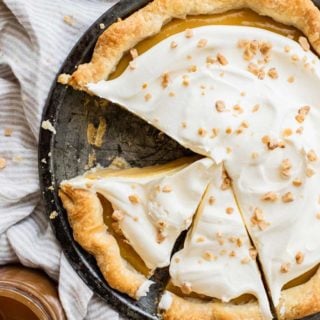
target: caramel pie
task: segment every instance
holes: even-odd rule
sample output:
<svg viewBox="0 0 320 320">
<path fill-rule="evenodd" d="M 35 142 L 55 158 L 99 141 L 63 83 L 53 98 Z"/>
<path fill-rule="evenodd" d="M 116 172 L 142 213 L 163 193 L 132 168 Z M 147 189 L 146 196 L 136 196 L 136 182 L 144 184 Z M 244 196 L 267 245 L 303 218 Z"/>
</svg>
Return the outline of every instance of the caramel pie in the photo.
<svg viewBox="0 0 320 320">
<path fill-rule="evenodd" d="M 155 0 L 128 18 L 109 27 L 99 38 L 91 62 L 80 66 L 72 75 L 60 75 L 59 81 L 118 104 L 151 124 L 204 158 L 200 159 L 182 159 L 168 165 L 149 168 L 112 171 L 104 169 L 62 183 L 60 193 L 77 241 L 95 257 L 106 279 L 111 286 L 136 298 L 147 293 L 150 282 L 147 278 L 156 268 L 170 265 L 170 283 L 159 304 L 164 319 L 272 319 L 269 297 L 279 319 L 297 319 L 320 311 L 320 197 L 320 128 L 320 60 L 320 11 L 308 0 L 291 1 L 209 0 Z M 183 248 L 169 258 L 176 239 L 185 229 L 189 229 Z M 111 218 L 103 220 L 103 213 L 108 211 Z M 123 249 L 125 243 L 131 253 Z"/>
</svg>

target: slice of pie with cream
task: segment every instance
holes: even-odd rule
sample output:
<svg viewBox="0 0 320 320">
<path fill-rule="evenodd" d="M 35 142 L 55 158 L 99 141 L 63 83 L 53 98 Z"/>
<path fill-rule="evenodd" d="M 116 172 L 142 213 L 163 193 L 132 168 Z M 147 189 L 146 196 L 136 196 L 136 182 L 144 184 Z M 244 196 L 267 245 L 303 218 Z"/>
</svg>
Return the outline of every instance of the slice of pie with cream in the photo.
<svg viewBox="0 0 320 320">
<path fill-rule="evenodd" d="M 171 282 L 176 286 L 180 288 L 182 293 L 187 297 L 192 293 L 205 296 L 207 300 L 211 297 L 216 299 L 202 304 L 203 310 L 207 314 L 211 313 L 216 316 L 224 311 L 220 307 L 221 301 L 228 304 L 235 311 L 238 307 L 239 317 L 242 311 L 247 318 L 272 319 L 268 300 L 256 261 L 256 251 L 252 246 L 245 227 L 230 185 L 224 184 L 225 176 L 223 165 L 218 165 L 212 177 L 212 180 L 199 207 L 192 227 L 189 231 L 182 250 L 173 255 L 170 267 Z M 170 292 L 169 288 L 163 297 L 160 306 L 166 309 L 164 313 L 164 320 L 172 315 L 177 319 L 182 316 L 183 299 Z M 192 296 L 194 304 L 200 303 Z M 237 298 L 243 304 L 236 304 Z M 242 306 L 246 305 L 245 311 Z M 233 301 L 234 305 L 229 302 Z"/>
<path fill-rule="evenodd" d="M 170 262 L 170 256 L 174 245 L 181 232 L 189 228 L 193 217 L 214 171 L 214 163 L 210 158 L 206 158 L 194 161 L 194 158 L 182 159 L 160 166 L 119 170 L 107 169 L 100 169 L 61 183 L 60 195 L 64 205 L 69 214 L 69 218 L 76 240 L 96 257 L 99 265 L 104 264 L 105 275 L 110 285 L 135 297 L 139 297 L 145 294 L 148 287 L 151 283 L 140 273 L 134 272 L 121 256 L 116 238 L 108 231 L 103 219 L 103 214 L 108 214 L 103 208 L 108 208 L 109 214 L 114 221 L 110 228 L 122 233 L 125 240 L 139 256 L 151 274 L 157 268 L 168 266 Z M 108 267 L 113 261 L 118 261 L 118 266 Z M 132 278 L 136 280 L 136 285 L 131 285 Z M 112 246 L 107 244 L 107 238 L 112 242 Z M 104 198 L 104 207 L 101 201 L 101 197 Z M 105 205 L 107 200 L 109 206 Z"/>
<path fill-rule="evenodd" d="M 319 177 L 320 137 L 320 64 L 318 55 L 320 51 L 320 13 L 310 0 L 279 1 L 271 0 L 207 0 L 156 0 L 124 20 L 114 24 L 99 37 L 91 62 L 79 66 L 72 75 L 60 74 L 59 81 L 116 103 L 145 120 L 191 150 L 208 158 L 226 169 L 226 178 L 233 180 L 232 189 L 235 199 L 233 222 L 237 222 L 238 230 L 244 236 L 247 228 L 260 262 L 260 271 L 266 279 L 267 289 L 279 319 L 296 319 L 320 311 L 320 242 L 317 238 L 320 231 Z M 215 218 L 221 214 L 220 207 L 215 210 L 202 202 L 183 249 L 173 259 L 170 268 L 173 282 L 176 286 L 194 291 L 189 297 L 172 290 L 164 295 L 161 304 L 167 320 L 184 319 L 245 319 L 248 311 L 251 319 L 268 318 L 267 304 L 260 290 L 261 281 L 254 260 L 239 269 L 252 268 L 249 272 L 256 280 L 247 281 L 248 289 L 241 285 L 247 274 L 233 287 L 227 281 L 236 281 L 231 263 L 218 278 L 214 272 L 227 258 L 201 262 L 201 268 L 206 268 L 203 274 L 186 262 L 198 256 L 201 245 L 193 242 L 195 234 L 217 227 Z M 91 225 L 96 237 L 89 247 L 78 236 L 83 224 L 76 201 L 69 201 L 71 190 L 62 185 L 62 196 L 76 238 L 85 249 L 94 253 L 102 271 L 109 269 L 106 265 L 109 245 L 106 238 L 115 247 L 103 224 L 101 209 L 93 211 L 99 213 L 99 226 Z M 114 287 L 135 297 L 146 291 L 149 284 L 143 275 L 135 273 L 134 286 L 114 285 L 114 279 L 103 272 L 108 282 Z M 129 241 L 150 270 L 167 264 L 174 241 L 165 250 L 166 254 L 149 259 L 142 254 L 143 250 Z M 247 8 L 284 24 L 282 25 L 250 13 L 226 12 L 233 9 Z M 81 192 L 87 192 L 93 199 L 91 206 L 99 207 L 99 197 L 84 187 Z M 259 303 L 250 300 L 238 302 L 236 296 L 250 293 Z M 126 69 L 124 60 L 117 66 L 123 55 L 130 50 L 132 59 Z M 213 220 L 203 229 L 201 221 L 211 214 Z M 175 237 L 192 222 L 188 221 L 176 230 Z M 250 245 L 247 237 L 239 251 L 243 253 Z M 212 286 L 201 285 L 206 271 L 209 275 L 208 281 Z M 104 251 L 95 246 L 102 238 Z M 186 20 L 174 20 L 167 29 L 163 26 L 175 18 Z M 159 215 L 152 215 L 152 228 Z M 181 267 L 174 264 L 177 257 L 181 260 Z M 205 199 L 214 187 L 212 183 L 207 191 Z M 225 231 L 231 232 L 232 224 L 227 224 Z M 207 241 L 214 249 L 217 244 Z M 208 302 L 208 297 L 219 299 Z M 124 277 L 121 271 L 117 281 Z"/>
</svg>

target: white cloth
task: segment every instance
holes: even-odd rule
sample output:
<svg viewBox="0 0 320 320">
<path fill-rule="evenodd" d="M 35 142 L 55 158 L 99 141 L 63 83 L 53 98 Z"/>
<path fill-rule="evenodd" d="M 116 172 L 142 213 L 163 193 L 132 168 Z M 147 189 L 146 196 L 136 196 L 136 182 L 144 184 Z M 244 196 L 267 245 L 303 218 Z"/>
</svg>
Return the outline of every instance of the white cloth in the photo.
<svg viewBox="0 0 320 320">
<path fill-rule="evenodd" d="M 97 320 L 102 319 L 115 320 L 119 319 L 118 314 L 93 293 L 82 281 L 71 267 L 62 253 L 60 246 L 54 236 L 40 200 L 40 196 L 37 165 L 37 142 L 42 110 L 49 90 L 57 72 L 71 49 L 82 34 L 92 23 L 116 1 L 90 0 L 0 0 L 0 158 L 6 159 L 6 167 L 0 170 L 0 265 L 18 261 L 26 266 L 43 269 L 48 275 L 59 282 L 59 294 L 68 319 L 72 320 L 91 319 Z M 5 136 L 4 131 L 8 128 L 13 130 L 11 136 Z"/>
</svg>

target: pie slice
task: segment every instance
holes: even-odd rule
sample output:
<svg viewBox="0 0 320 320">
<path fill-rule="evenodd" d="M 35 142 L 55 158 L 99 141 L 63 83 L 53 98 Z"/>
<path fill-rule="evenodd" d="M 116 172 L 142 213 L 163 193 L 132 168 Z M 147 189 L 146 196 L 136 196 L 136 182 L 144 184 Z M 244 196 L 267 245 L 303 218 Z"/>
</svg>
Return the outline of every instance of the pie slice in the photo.
<svg viewBox="0 0 320 320">
<path fill-rule="evenodd" d="M 272 319 L 268 300 L 256 261 L 256 251 L 252 246 L 243 222 L 230 186 L 225 184 L 226 175 L 221 164 L 214 171 L 212 180 L 199 207 L 192 227 L 188 233 L 183 249 L 173 255 L 170 267 L 171 282 L 176 286 L 180 288 L 182 293 L 187 296 L 191 293 L 197 293 L 198 300 L 183 300 L 173 293 L 167 292 L 162 299 L 160 306 L 165 309 L 164 319 L 186 319 L 185 314 L 186 308 L 193 312 L 194 319 L 202 318 L 209 319 L 216 319 L 218 315 L 226 317 L 232 316 L 238 319 L 246 316 L 246 319 Z M 200 303 L 203 295 L 208 301 Z M 201 309 L 192 310 L 195 304 Z M 209 296 L 216 299 L 209 300 Z M 190 296 L 195 299 L 197 296 Z"/>
<path fill-rule="evenodd" d="M 87 173 L 83 176 L 66 181 L 61 184 L 60 196 L 67 211 L 68 216 L 76 241 L 85 249 L 94 255 L 101 270 L 106 279 L 111 286 L 134 297 L 139 298 L 146 293 L 150 284 L 142 273 L 147 274 L 146 269 L 151 273 L 157 268 L 169 265 L 171 253 L 176 240 L 182 231 L 190 226 L 192 219 L 213 172 L 213 161 L 207 158 L 197 160 L 191 159 L 181 159 L 166 165 L 144 168 L 140 169 L 136 168 L 122 170 L 102 169 Z M 131 256 L 136 253 L 145 264 L 141 267 L 141 260 L 138 264 L 136 259 L 131 259 L 134 268 L 122 258 L 121 251 L 126 256 Z M 117 234 L 122 233 L 123 240 L 119 240 Z M 123 241 L 128 245 L 120 247 Z M 131 252 L 124 252 L 132 247 Z M 108 220 L 109 227 L 105 226 Z"/>
</svg>

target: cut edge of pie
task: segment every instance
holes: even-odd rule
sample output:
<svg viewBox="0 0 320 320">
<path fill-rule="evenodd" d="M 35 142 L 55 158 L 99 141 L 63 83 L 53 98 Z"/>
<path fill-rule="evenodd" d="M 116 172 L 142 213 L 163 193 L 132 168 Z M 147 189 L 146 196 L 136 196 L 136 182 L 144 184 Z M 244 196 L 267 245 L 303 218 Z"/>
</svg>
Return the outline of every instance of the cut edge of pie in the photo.
<svg viewBox="0 0 320 320">
<path fill-rule="evenodd" d="M 189 1 L 177 0 L 155 0 L 133 14 L 124 20 L 121 20 L 113 24 L 102 33 L 98 39 L 90 62 L 78 66 L 76 71 L 72 75 L 62 74 L 58 77 L 58 82 L 62 84 L 67 84 L 78 90 L 82 90 L 88 92 L 87 84 L 96 82 L 107 79 L 115 69 L 123 54 L 130 50 L 139 42 L 149 37 L 158 33 L 162 27 L 174 18 L 184 18 L 189 15 L 204 15 L 222 13 L 235 9 L 243 9 L 248 8 L 263 16 L 268 16 L 281 23 L 294 26 L 305 34 L 316 52 L 320 55 L 320 12 L 311 0 L 295 0 L 291 1 L 283 0 L 274 1 L 268 0 L 262 0 L 258 1 L 252 0 L 193 0 Z"/>
</svg>

